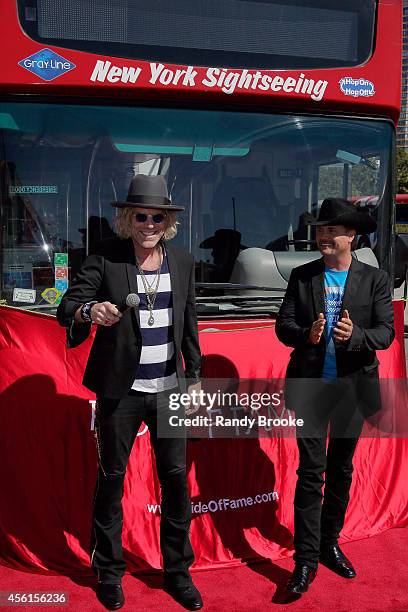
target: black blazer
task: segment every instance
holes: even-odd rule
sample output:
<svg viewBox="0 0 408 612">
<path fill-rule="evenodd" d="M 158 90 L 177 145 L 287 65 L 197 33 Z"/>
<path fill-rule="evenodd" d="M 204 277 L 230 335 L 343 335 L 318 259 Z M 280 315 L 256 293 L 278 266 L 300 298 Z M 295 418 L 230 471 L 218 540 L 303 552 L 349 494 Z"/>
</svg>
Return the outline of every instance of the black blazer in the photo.
<svg viewBox="0 0 408 612">
<path fill-rule="evenodd" d="M 358 386 L 358 397 L 363 413 L 374 413 L 381 407 L 378 377 L 378 361 L 375 351 L 388 348 L 394 339 L 393 310 L 388 275 L 383 271 L 363 263 L 353 258 L 347 279 L 341 311 L 348 309 L 353 325 L 353 333 L 348 343 L 335 343 L 338 378 L 353 378 Z M 308 342 L 310 328 L 320 312 L 325 312 L 324 295 L 324 260 L 323 258 L 293 269 L 277 320 L 276 327 L 277 336 L 285 345 L 293 347 L 286 375 L 288 379 L 321 378 L 325 359 L 326 341 L 323 335 L 319 344 L 315 345 Z M 298 393 L 290 393 L 290 402 L 295 409 L 302 403 Z M 364 382 L 370 378 L 370 383 L 365 389 Z"/>
<path fill-rule="evenodd" d="M 90 256 L 86 259 L 72 285 L 66 292 L 57 310 L 57 320 L 63 326 L 67 327 L 67 343 L 70 348 L 77 346 L 87 338 L 91 329 L 91 324 L 74 322 L 74 313 L 81 304 L 95 300 L 99 302 L 108 301 L 119 306 L 125 303 L 127 295 L 138 291 L 135 255 L 131 239 L 124 240 L 113 238 L 102 242 L 98 250 L 99 254 Z M 129 391 L 135 378 L 135 372 L 140 359 L 142 343 L 138 308 L 125 312 L 119 322 L 110 327 L 98 326 L 87 364 L 83 380 L 83 384 L 99 396 L 119 399 Z M 194 382 L 199 380 L 201 361 L 195 303 L 194 268 L 194 260 L 191 255 L 167 243 L 166 248 L 173 295 L 173 328 L 179 385 L 184 388 L 184 376 Z M 185 374 L 183 368 L 181 354 L 185 363 Z"/>
</svg>

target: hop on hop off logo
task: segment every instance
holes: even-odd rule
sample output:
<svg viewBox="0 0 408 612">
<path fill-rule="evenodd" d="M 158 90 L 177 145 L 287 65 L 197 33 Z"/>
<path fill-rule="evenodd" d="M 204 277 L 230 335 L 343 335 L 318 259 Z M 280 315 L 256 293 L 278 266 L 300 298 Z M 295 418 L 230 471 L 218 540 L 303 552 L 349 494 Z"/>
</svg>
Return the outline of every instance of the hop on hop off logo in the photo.
<svg viewBox="0 0 408 612">
<path fill-rule="evenodd" d="M 340 88 L 343 94 L 347 96 L 360 97 L 370 97 L 375 95 L 375 91 L 374 84 L 370 81 L 363 78 L 359 78 L 355 79 L 351 77 L 343 77 L 339 82 Z"/>
<path fill-rule="evenodd" d="M 17 63 L 18 65 L 31 72 L 43 80 L 50 81 L 75 68 L 77 66 L 60 55 L 51 50 L 46 48 L 41 50 Z"/>
</svg>

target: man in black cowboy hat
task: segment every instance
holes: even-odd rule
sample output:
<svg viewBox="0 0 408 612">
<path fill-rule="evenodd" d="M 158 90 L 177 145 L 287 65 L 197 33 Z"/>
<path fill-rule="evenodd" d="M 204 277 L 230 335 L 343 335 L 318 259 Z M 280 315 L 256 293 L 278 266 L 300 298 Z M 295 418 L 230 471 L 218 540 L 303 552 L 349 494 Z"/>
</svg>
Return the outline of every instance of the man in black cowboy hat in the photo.
<svg viewBox="0 0 408 612">
<path fill-rule="evenodd" d="M 344 578 L 353 578 L 357 573 L 338 545 L 338 538 L 344 522 L 353 472 L 352 458 L 363 426 L 363 418 L 371 415 L 381 408 L 376 351 L 388 348 L 394 337 L 392 304 L 388 277 L 385 272 L 360 262 L 351 256 L 352 244 L 356 234 L 375 232 L 376 223 L 369 213 L 343 199 L 331 198 L 323 201 L 317 221 L 309 216 L 308 223 L 316 226 L 316 239 L 322 258 L 296 268 L 292 272 L 276 324 L 277 337 L 286 345 L 293 347 L 287 371 L 285 398 L 287 407 L 303 418 L 305 425 L 297 430 L 299 457 L 298 477 L 295 495 L 294 571 L 286 587 L 288 593 L 305 593 L 316 574 L 319 561 Z M 326 451 L 327 432 L 330 425 L 329 443 Z M 324 498 L 321 490 L 325 481 Z"/>
<path fill-rule="evenodd" d="M 199 247 L 205 249 L 212 249 L 212 253 L 214 269 L 211 278 L 211 282 L 228 282 L 230 278 L 237 257 L 242 249 L 247 248 L 241 245 L 241 233 L 235 230 L 222 228 L 216 230 L 213 236 L 210 236 L 200 243 Z"/>
<path fill-rule="evenodd" d="M 115 221 L 118 237 L 106 240 L 100 253 L 87 258 L 72 285 L 65 294 L 56 315 L 60 324 L 68 328 L 68 346 L 76 346 L 89 335 L 92 323 L 97 324 L 97 331 L 87 364 L 83 384 L 98 395 L 95 427 L 99 464 L 95 495 L 91 549 L 91 564 L 98 577 L 97 595 L 101 603 L 109 610 L 119 609 L 124 603 L 121 579 L 125 571 L 121 542 L 123 516 L 121 504 L 126 467 L 135 438 L 142 421 L 148 425 L 162 492 L 160 538 L 164 570 L 165 589 L 186 609 L 196 610 L 202 607 L 202 600 L 191 579 L 189 568 L 194 558 L 189 536 L 190 504 L 186 481 L 185 438 L 172 439 L 158 435 L 158 419 L 168 417 L 168 395 L 185 385 L 185 377 L 198 384 L 201 361 L 195 305 L 194 276 L 194 261 L 190 255 L 167 244 L 176 233 L 176 212 L 185 209 L 170 202 L 164 177 L 139 175 L 132 180 L 126 201 L 112 203 L 119 210 Z M 136 294 L 133 301 L 140 306 L 126 311 L 124 305 L 129 294 Z M 182 364 L 182 354 L 185 362 L 185 373 Z"/>
</svg>

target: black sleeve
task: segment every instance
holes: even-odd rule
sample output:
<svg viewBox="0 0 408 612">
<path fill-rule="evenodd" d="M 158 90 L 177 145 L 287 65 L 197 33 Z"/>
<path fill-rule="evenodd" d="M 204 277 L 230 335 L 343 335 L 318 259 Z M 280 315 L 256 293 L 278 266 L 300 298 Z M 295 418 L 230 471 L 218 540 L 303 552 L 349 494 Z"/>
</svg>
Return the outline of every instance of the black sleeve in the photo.
<svg viewBox="0 0 408 612">
<path fill-rule="evenodd" d="M 395 336 L 393 310 L 391 292 L 390 292 L 388 275 L 383 271 L 379 271 L 378 276 L 373 295 L 372 323 L 370 328 L 363 328 L 353 323 L 353 329 L 351 339 L 344 348 L 348 351 L 375 350 L 387 349 L 391 344 Z"/>
<path fill-rule="evenodd" d="M 181 348 L 185 364 L 185 376 L 192 382 L 199 382 L 201 371 L 201 354 L 198 335 L 198 326 L 196 310 L 195 295 L 195 274 L 194 261 L 192 261 L 189 280 L 188 292 L 184 316 L 184 327 Z"/>
<path fill-rule="evenodd" d="M 310 332 L 310 327 L 301 327 L 296 321 L 297 278 L 295 270 L 292 270 L 284 298 L 278 314 L 275 328 L 278 339 L 287 346 L 296 348 L 307 343 Z"/>
<path fill-rule="evenodd" d="M 98 300 L 97 295 L 102 283 L 104 271 L 104 258 L 96 255 L 91 255 L 85 261 L 73 282 L 72 286 L 66 291 L 58 307 L 56 315 L 59 324 L 67 328 L 67 344 L 69 348 L 75 347 L 82 343 L 89 335 L 91 328 L 91 323 L 76 323 L 74 317 L 76 310 L 83 304 L 89 302 Z"/>
</svg>

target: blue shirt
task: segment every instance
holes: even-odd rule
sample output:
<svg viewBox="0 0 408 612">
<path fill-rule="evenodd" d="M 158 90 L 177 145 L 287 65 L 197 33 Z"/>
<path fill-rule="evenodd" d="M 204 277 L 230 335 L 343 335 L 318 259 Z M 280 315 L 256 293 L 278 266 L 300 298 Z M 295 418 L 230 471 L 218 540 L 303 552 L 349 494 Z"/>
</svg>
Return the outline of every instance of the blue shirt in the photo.
<svg viewBox="0 0 408 612">
<path fill-rule="evenodd" d="M 333 338 L 333 329 L 336 325 L 340 317 L 340 313 L 342 305 L 348 270 L 341 271 L 325 268 L 325 275 L 324 279 L 325 291 L 325 312 L 326 324 L 325 328 L 326 342 L 326 353 L 323 371 L 322 378 L 327 379 L 337 379 L 337 369 L 335 349 Z"/>
</svg>

